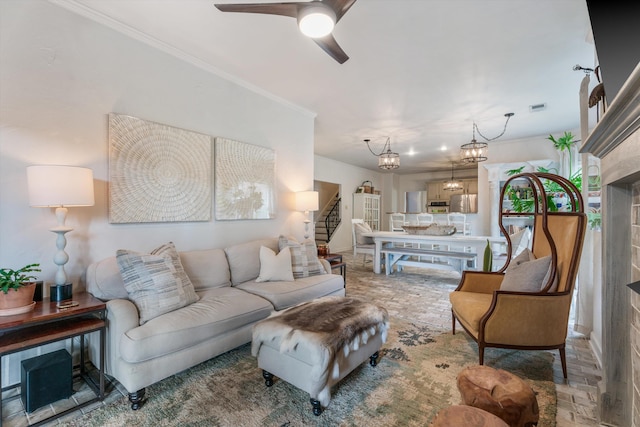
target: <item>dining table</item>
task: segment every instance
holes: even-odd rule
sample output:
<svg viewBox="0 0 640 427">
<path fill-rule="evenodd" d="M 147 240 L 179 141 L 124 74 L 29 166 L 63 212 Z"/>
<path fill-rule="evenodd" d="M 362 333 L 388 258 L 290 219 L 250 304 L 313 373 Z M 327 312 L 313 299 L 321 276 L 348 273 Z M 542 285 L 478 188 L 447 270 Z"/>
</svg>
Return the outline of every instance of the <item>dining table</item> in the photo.
<svg viewBox="0 0 640 427">
<path fill-rule="evenodd" d="M 402 247 L 409 248 L 405 252 L 419 255 L 422 247 L 429 246 L 433 248 L 434 244 L 438 249 L 438 253 L 442 252 L 442 257 L 446 259 L 446 252 L 449 251 L 452 255 L 462 251 L 481 256 L 488 242 L 492 245 L 497 244 L 506 245 L 506 240 L 504 236 L 465 235 L 461 234 L 441 235 L 412 234 L 398 231 L 394 232 L 388 231 L 374 231 L 370 232 L 362 233 L 362 236 L 373 238 L 375 249 L 373 267 L 374 273 L 380 274 L 382 269 L 381 262 L 383 251 L 402 253 Z M 424 250 L 425 255 L 432 254 L 434 250 L 428 250 Z M 429 267 L 429 263 L 424 263 L 424 267 Z M 476 261 L 474 268 L 478 269 Z M 422 264 L 416 263 L 417 267 Z M 387 248 L 397 248 L 393 250 Z"/>
</svg>

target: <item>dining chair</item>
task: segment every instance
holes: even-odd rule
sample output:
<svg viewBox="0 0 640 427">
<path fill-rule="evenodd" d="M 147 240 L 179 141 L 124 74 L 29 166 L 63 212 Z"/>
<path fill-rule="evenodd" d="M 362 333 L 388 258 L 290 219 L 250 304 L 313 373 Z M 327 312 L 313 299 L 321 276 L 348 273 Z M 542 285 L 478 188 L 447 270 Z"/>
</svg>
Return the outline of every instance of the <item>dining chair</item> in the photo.
<svg viewBox="0 0 640 427">
<path fill-rule="evenodd" d="M 418 225 L 429 225 L 433 223 L 434 222 L 434 218 L 432 214 L 426 213 L 419 213 L 421 214 L 417 214 L 416 218 L 418 223 Z"/>
<path fill-rule="evenodd" d="M 354 262 L 358 254 L 363 254 L 363 267 L 365 264 L 367 255 L 371 255 L 372 260 L 375 254 L 375 245 L 371 237 L 362 236 L 361 233 L 371 231 L 371 229 L 367 223 L 362 219 L 355 218 L 351 220 L 352 224 L 352 236 L 353 252 Z"/>
<path fill-rule="evenodd" d="M 394 232 L 397 231 L 404 231 L 403 225 L 404 227 L 405 223 L 405 215 L 401 213 L 391 213 L 389 217 L 389 230 Z"/>
</svg>

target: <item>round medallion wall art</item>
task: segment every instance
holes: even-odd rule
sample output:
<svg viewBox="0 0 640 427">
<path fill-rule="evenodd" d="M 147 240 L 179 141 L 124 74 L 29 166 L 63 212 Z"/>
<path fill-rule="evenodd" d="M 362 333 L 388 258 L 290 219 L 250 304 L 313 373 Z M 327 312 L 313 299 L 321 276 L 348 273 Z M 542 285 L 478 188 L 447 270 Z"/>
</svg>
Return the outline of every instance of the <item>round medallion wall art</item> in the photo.
<svg viewBox="0 0 640 427">
<path fill-rule="evenodd" d="M 111 223 L 133 223 L 199 221 L 207 221 L 211 219 L 211 180 L 211 160 L 212 140 L 210 136 L 144 120 L 125 115 L 109 114 L 109 140 L 110 144 L 109 163 L 109 219 Z"/>
</svg>

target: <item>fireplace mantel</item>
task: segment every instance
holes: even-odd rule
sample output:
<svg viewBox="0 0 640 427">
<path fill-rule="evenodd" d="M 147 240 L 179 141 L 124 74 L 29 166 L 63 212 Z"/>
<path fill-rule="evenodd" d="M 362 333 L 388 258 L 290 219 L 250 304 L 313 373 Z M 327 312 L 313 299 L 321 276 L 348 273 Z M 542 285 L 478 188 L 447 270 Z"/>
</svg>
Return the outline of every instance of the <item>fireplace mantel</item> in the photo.
<svg viewBox="0 0 640 427">
<path fill-rule="evenodd" d="M 600 121 L 595 127 L 583 144 L 580 153 L 590 153 L 599 158 L 603 158 L 632 134 L 640 128 L 640 63 L 639 63 L 621 89 Z"/>
</svg>

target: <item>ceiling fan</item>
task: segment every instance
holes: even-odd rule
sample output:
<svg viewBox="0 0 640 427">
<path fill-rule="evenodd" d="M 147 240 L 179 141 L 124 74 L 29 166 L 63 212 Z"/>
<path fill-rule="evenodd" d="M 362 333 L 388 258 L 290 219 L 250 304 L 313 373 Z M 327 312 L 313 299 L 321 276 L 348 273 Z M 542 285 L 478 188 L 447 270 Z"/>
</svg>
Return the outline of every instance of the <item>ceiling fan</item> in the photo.
<svg viewBox="0 0 640 427">
<path fill-rule="evenodd" d="M 312 38 L 320 47 L 340 64 L 346 62 L 349 58 L 336 41 L 332 34 L 333 27 L 344 15 L 357 0 L 314 0 L 309 2 L 254 3 L 234 4 L 215 4 L 215 7 L 224 12 L 236 12 L 269 14 L 293 17 L 297 19 L 300 30 L 306 35 Z"/>
</svg>

